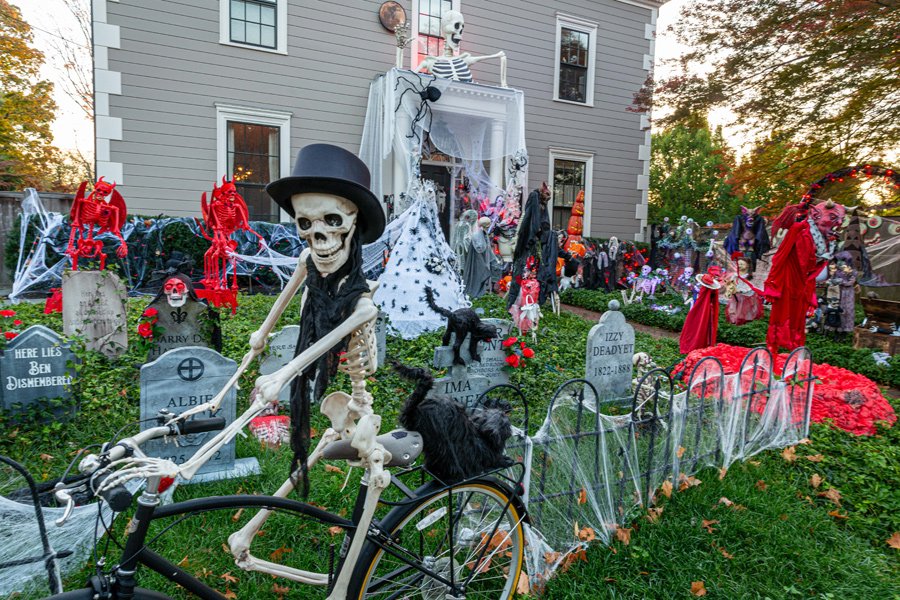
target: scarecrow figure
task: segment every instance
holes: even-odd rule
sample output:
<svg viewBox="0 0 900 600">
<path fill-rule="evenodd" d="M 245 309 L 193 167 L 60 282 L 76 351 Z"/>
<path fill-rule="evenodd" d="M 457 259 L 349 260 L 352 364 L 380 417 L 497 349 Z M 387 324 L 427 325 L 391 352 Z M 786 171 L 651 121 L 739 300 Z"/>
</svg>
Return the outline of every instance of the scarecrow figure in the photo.
<svg viewBox="0 0 900 600">
<path fill-rule="evenodd" d="M 91 193 L 85 199 L 84 195 L 88 182 L 84 181 L 80 184 L 70 213 L 71 231 L 66 254 L 71 257 L 73 271 L 78 269 L 78 258 L 100 258 L 100 270 L 105 269 L 106 255 L 103 251 L 103 243 L 94 238 L 94 226 L 98 227 L 97 235 L 110 231 L 122 242 L 115 253 L 120 258 L 127 256 L 128 249 L 121 232 L 127 216 L 127 208 L 121 195 L 115 188 L 117 183 L 107 183 L 102 176 L 95 184 Z"/>
</svg>

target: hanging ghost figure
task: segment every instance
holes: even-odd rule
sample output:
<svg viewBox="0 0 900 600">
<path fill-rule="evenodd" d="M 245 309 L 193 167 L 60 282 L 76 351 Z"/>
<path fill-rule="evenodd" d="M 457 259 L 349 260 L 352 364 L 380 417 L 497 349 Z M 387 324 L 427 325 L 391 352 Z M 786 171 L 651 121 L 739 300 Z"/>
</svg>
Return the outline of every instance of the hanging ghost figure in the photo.
<svg viewBox="0 0 900 600">
<path fill-rule="evenodd" d="M 473 79 L 470 69 L 470 65 L 483 60 L 501 58 L 501 87 L 506 87 L 506 56 L 503 50 L 491 55 L 481 56 L 474 56 L 469 53 L 463 53 L 456 55 L 458 51 L 465 25 L 463 15 L 459 12 L 452 9 L 443 13 L 441 23 L 441 36 L 444 40 L 442 56 L 428 56 L 416 67 L 415 71 L 424 71 L 440 78 L 472 83 Z"/>
</svg>

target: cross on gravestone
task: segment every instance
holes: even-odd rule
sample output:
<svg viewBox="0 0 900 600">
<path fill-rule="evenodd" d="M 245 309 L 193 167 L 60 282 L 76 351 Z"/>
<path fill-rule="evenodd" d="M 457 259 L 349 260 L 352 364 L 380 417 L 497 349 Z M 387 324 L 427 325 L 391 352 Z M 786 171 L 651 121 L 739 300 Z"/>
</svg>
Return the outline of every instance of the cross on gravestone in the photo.
<svg viewBox="0 0 900 600">
<path fill-rule="evenodd" d="M 468 337 L 464 340 L 459 354 L 465 363 L 469 374 L 484 377 L 488 379 L 490 386 L 509 383 L 509 375 L 506 368 L 506 352 L 502 346 L 502 341 L 508 337 L 513 325 L 511 321 L 502 319 L 487 318 L 480 321 L 496 326 L 497 335 L 490 343 L 479 342 L 479 347 L 480 362 L 472 360 L 468 346 Z M 451 336 L 450 346 L 442 346 L 435 348 L 433 363 L 436 368 L 444 368 L 453 366 L 453 351 L 452 347 L 455 342 L 455 336 Z"/>
<path fill-rule="evenodd" d="M 300 330 L 300 325 L 288 325 L 269 338 L 265 358 L 260 362 L 259 371 L 261 375 L 267 375 L 273 373 L 284 366 L 294 358 Z M 279 404 L 284 405 L 289 404 L 291 385 L 286 385 L 279 394 Z"/>
<path fill-rule="evenodd" d="M 216 351 L 206 347 L 188 346 L 166 352 L 156 360 L 142 366 L 140 376 L 141 385 L 140 408 L 143 429 L 156 426 L 155 417 L 161 408 L 176 414 L 211 400 L 222 388 L 236 369 L 236 362 L 224 357 Z M 177 442 L 162 440 L 154 440 L 145 444 L 141 449 L 149 456 L 168 459 L 178 464 L 188 461 L 202 445 L 215 436 L 216 431 L 180 436 Z M 215 473 L 214 479 L 241 476 L 259 471 L 258 461 L 254 458 L 235 461 L 235 443 L 233 440 L 217 451 L 215 455 L 197 473 Z M 224 417 L 227 425 L 234 421 L 236 410 L 236 391 L 233 387 L 225 396 L 216 416 Z M 214 415 L 201 415 L 197 418 L 207 418 Z"/>
<path fill-rule="evenodd" d="M 109 271 L 66 271 L 62 276 L 63 312 L 63 333 L 68 336 L 83 336 L 88 350 L 98 351 L 109 357 L 119 356 L 127 350 L 126 288 L 115 274 Z"/>
<path fill-rule="evenodd" d="M 432 397 L 439 396 L 448 397 L 460 403 L 468 409 L 475 407 L 476 401 L 482 393 L 491 387 L 491 382 L 485 377 L 468 373 L 465 366 L 452 366 L 449 374 L 445 377 L 435 380 L 434 385 L 428 396 Z"/>
<path fill-rule="evenodd" d="M 71 400 L 72 396 L 71 386 L 75 375 L 74 365 L 76 358 L 69 344 L 64 343 L 59 335 L 45 326 L 33 325 L 11 340 L 0 354 L 0 405 L 5 410 L 19 410 L 35 403 L 40 399 L 54 399 Z M 74 414 L 74 406 L 62 408 L 56 412 L 57 418 L 67 413 Z"/>
<path fill-rule="evenodd" d="M 609 310 L 603 313 L 598 323 L 589 331 L 586 354 L 586 379 L 593 384 L 601 400 L 627 397 L 631 393 L 634 347 L 635 336 L 633 327 L 628 324 L 619 309 L 619 302 L 613 299 L 609 304 Z"/>
<path fill-rule="evenodd" d="M 148 354 L 148 361 L 154 360 L 169 350 L 187 346 L 193 346 L 212 347 L 217 350 L 222 350 L 213 346 L 213 341 L 216 337 L 213 332 L 218 326 L 205 303 L 188 297 L 185 303 L 179 307 L 172 307 L 164 294 L 148 305 L 147 309 L 156 309 L 158 321 L 156 325 L 164 331 L 153 339 L 154 343 Z"/>
</svg>

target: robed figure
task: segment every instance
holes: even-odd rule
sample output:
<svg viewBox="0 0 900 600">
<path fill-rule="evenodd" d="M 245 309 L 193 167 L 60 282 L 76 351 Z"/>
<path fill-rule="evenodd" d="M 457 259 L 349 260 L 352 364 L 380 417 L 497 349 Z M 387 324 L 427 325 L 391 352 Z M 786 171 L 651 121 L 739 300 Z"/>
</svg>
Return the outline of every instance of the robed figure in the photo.
<svg viewBox="0 0 900 600">
<path fill-rule="evenodd" d="M 721 284 L 711 274 L 707 273 L 696 277 L 700 287 L 698 296 L 687 316 L 680 336 L 679 345 L 681 354 L 686 354 L 694 350 L 710 347 L 716 344 L 719 315 L 719 291 Z"/>
</svg>

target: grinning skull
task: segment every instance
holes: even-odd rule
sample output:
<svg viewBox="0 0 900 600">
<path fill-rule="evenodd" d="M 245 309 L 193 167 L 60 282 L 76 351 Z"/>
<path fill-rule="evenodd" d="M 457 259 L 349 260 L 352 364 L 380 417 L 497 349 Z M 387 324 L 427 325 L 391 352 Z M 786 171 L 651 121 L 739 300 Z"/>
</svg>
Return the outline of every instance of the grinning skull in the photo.
<svg viewBox="0 0 900 600">
<path fill-rule="evenodd" d="M 167 302 L 171 307 L 176 308 L 183 306 L 186 302 L 187 298 L 187 287 L 183 280 L 176 277 L 171 277 L 164 283 L 164 292 L 167 298 Z"/>
<path fill-rule="evenodd" d="M 313 262 L 320 273 L 326 275 L 336 271 L 349 259 L 350 243 L 355 230 L 358 209 L 354 203 L 339 196 L 323 193 L 303 193 L 293 195 L 292 199 L 299 236 L 308 244 Z"/>
<path fill-rule="evenodd" d="M 454 51 L 458 51 L 464 28 L 464 20 L 463 15 L 459 12 L 454 10 L 450 10 L 443 13 L 441 23 L 441 33 L 447 47 Z"/>
</svg>

